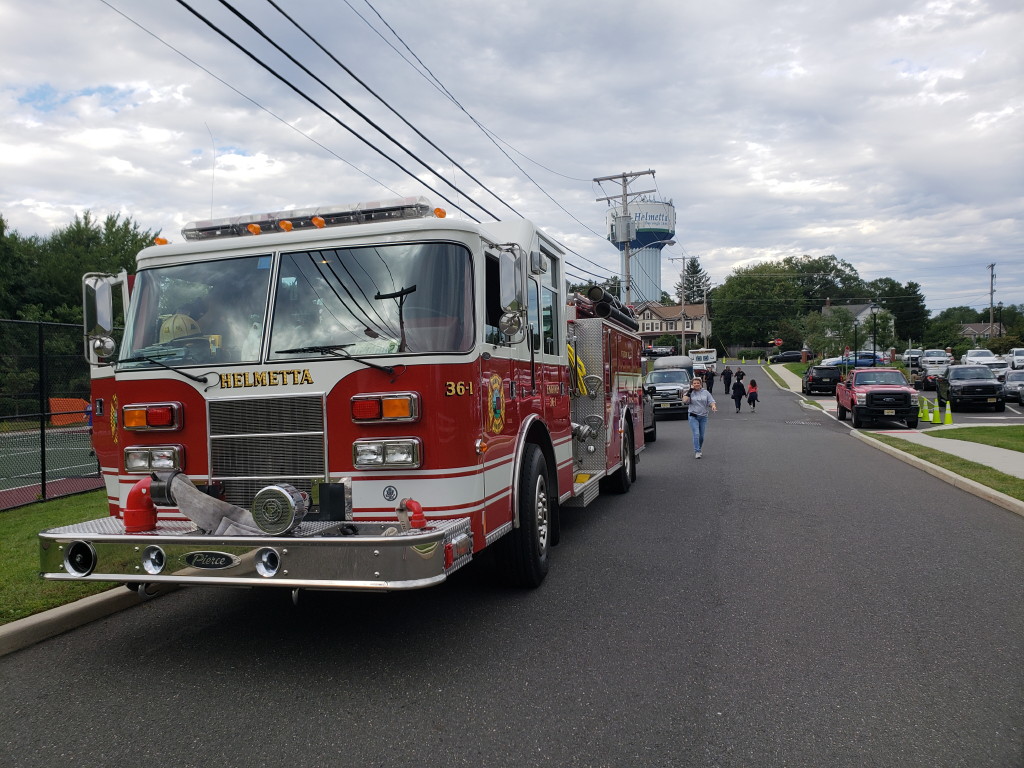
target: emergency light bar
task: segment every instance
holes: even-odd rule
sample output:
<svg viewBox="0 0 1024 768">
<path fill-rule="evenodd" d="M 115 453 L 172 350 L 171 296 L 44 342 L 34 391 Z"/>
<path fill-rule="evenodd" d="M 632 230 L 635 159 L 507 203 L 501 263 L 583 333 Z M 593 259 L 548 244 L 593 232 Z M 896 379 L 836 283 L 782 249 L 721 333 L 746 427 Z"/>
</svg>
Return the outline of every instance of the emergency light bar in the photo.
<svg viewBox="0 0 1024 768">
<path fill-rule="evenodd" d="M 189 222 L 181 231 L 186 241 L 194 241 L 253 235 L 269 232 L 276 232 L 349 225 L 376 221 L 423 218 L 433 215 L 443 219 L 446 214 L 443 209 L 433 208 L 427 198 L 418 196 L 385 201 L 368 202 L 237 216 L 227 218 Z"/>
</svg>

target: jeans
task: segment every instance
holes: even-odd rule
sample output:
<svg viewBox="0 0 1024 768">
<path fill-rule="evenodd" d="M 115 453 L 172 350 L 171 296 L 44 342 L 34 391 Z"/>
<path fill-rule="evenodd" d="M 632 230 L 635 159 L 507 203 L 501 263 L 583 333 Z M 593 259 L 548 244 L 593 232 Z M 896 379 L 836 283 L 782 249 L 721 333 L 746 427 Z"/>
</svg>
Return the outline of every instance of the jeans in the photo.
<svg viewBox="0 0 1024 768">
<path fill-rule="evenodd" d="M 707 415 L 699 416 L 690 413 L 688 418 L 693 437 L 694 452 L 702 451 L 702 446 L 704 439 L 708 417 Z"/>
</svg>

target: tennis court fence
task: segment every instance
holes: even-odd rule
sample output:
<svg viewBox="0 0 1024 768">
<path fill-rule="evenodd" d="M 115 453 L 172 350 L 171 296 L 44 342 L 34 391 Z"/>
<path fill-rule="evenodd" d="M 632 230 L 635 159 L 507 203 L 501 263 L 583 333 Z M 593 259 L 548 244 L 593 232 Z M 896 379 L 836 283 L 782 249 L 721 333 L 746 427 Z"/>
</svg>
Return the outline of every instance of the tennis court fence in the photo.
<svg viewBox="0 0 1024 768">
<path fill-rule="evenodd" d="M 82 354 L 83 342 L 82 329 L 79 325 L 0 319 L 0 510 L 99 488 L 103 485 L 91 444 L 90 373 Z"/>
</svg>

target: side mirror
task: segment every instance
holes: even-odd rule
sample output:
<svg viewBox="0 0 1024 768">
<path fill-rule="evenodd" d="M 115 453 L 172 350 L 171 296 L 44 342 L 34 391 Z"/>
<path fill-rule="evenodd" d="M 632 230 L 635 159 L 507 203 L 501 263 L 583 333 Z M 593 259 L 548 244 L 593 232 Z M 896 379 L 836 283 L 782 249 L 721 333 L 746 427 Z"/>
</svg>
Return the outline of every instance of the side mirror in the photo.
<svg viewBox="0 0 1024 768">
<path fill-rule="evenodd" d="M 525 329 L 526 297 L 525 263 L 521 251 L 503 250 L 499 256 L 499 298 L 503 314 L 499 321 L 499 328 L 514 344 L 522 340 L 522 335 Z"/>
<path fill-rule="evenodd" d="M 116 349 L 116 344 L 112 336 L 114 323 L 113 300 L 113 276 L 104 274 L 88 274 L 83 279 L 83 313 L 85 340 L 84 356 L 90 364 L 98 364 L 113 356 Z"/>
</svg>

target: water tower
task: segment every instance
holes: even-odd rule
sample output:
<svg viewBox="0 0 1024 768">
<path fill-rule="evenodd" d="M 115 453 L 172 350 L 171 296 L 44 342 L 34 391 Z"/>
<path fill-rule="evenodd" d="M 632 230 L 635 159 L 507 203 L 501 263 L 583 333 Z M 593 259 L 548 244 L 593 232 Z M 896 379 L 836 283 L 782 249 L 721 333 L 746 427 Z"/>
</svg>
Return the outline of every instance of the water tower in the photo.
<svg viewBox="0 0 1024 768">
<path fill-rule="evenodd" d="M 620 250 L 620 271 L 624 280 L 627 273 L 625 262 L 625 251 L 627 243 L 631 252 L 631 258 L 628 272 L 631 282 L 631 299 L 634 305 L 647 301 L 659 301 L 662 295 L 661 280 L 661 250 L 675 235 L 676 216 L 673 203 L 641 199 L 628 204 L 626 216 L 621 206 L 610 208 L 606 217 L 610 241 Z"/>
</svg>

